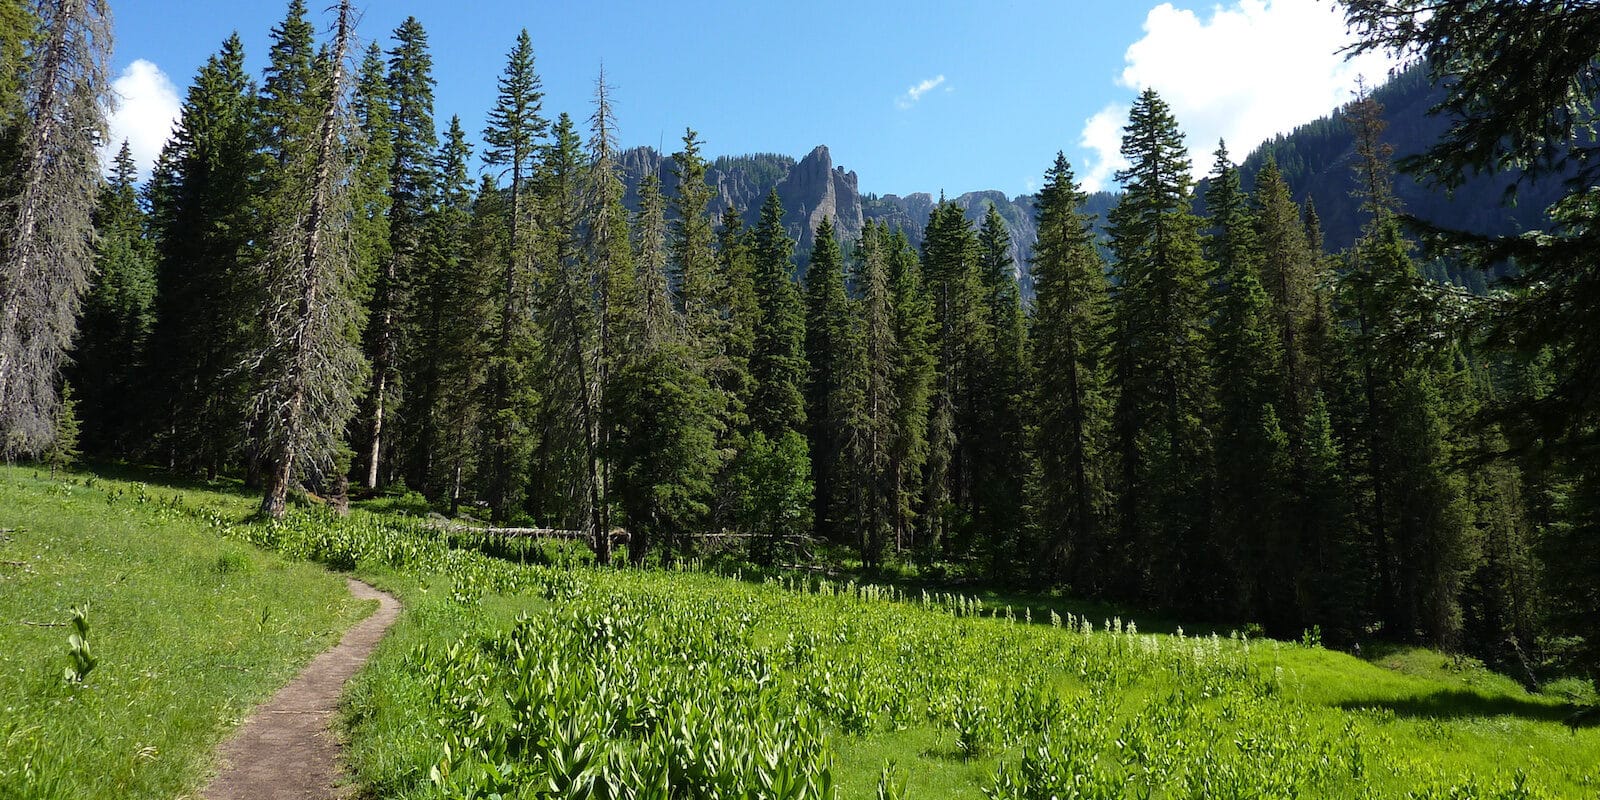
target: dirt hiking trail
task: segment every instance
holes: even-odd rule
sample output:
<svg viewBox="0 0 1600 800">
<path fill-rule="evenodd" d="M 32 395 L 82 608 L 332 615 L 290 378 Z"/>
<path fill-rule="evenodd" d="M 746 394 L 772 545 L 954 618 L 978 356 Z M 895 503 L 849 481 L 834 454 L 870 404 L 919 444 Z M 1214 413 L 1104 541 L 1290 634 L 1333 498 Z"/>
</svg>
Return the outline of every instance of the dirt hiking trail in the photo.
<svg viewBox="0 0 1600 800">
<path fill-rule="evenodd" d="M 207 800 L 323 800 L 348 796 L 353 787 L 343 783 L 338 765 L 339 745 L 332 727 L 345 683 L 360 669 L 399 614 L 400 604 L 394 597 L 351 578 L 346 582 L 355 598 L 379 600 L 379 609 L 350 629 L 336 646 L 320 654 L 290 683 L 256 709 L 218 751 L 219 773 L 200 794 Z"/>
</svg>

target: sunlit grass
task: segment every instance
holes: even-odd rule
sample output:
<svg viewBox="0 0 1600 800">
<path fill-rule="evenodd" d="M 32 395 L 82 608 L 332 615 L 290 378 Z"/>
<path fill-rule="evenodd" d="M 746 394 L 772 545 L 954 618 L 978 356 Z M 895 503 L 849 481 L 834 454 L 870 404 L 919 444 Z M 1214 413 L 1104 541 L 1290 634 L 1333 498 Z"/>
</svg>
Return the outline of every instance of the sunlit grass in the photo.
<svg viewBox="0 0 1600 800">
<path fill-rule="evenodd" d="M 26 468 L 0 468 L 0 529 L 0 594 L 0 797 L 41 798 L 170 798 L 196 789 L 211 767 L 211 750 L 253 705 L 272 693 L 366 610 L 350 598 L 342 578 L 316 566 L 287 560 L 217 536 L 214 528 L 176 509 L 173 499 L 181 495 L 183 504 L 208 503 L 231 514 L 247 514 L 248 499 L 195 486 L 176 489 L 76 474 L 51 475 Z M 73 607 L 87 608 L 88 644 L 97 662 L 80 687 L 66 682 L 69 629 L 55 626 L 68 622 Z"/>
</svg>

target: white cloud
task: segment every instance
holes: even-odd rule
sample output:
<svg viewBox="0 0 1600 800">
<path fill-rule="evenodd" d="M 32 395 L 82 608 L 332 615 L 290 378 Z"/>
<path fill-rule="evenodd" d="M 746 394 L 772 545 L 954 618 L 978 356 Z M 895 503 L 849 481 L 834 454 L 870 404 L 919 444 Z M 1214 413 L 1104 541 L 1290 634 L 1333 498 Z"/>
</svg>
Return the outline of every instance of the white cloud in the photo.
<svg viewBox="0 0 1600 800">
<path fill-rule="evenodd" d="M 1107 188 L 1112 184 L 1115 172 L 1127 165 L 1120 153 L 1122 130 L 1130 108 L 1121 104 L 1111 104 L 1099 111 L 1086 122 L 1079 144 L 1093 156 L 1088 163 L 1088 169 L 1082 173 L 1081 181 L 1085 190 L 1093 192 Z"/>
<path fill-rule="evenodd" d="M 162 147 L 170 136 L 181 111 L 181 102 L 177 89 L 165 73 L 154 63 L 140 58 L 130 64 L 113 83 L 116 106 L 108 118 L 110 135 L 102 155 L 103 163 L 108 164 L 124 140 L 128 141 L 142 178 L 148 178 Z"/>
<path fill-rule="evenodd" d="M 895 101 L 898 108 L 909 109 L 919 101 L 927 93 L 944 84 L 946 77 L 941 74 L 935 77 L 927 79 L 911 87 Z"/>
<path fill-rule="evenodd" d="M 1143 37 L 1126 49 L 1124 69 L 1115 82 L 1132 91 L 1154 88 L 1171 107 L 1188 139 L 1196 173 L 1209 172 L 1218 139 L 1225 139 L 1237 161 L 1266 139 L 1322 116 L 1350 100 L 1358 76 L 1365 76 L 1370 84 L 1380 84 L 1398 62 L 1384 53 L 1370 52 L 1348 60 L 1341 50 L 1354 41 L 1337 6 L 1318 0 L 1236 0 L 1199 15 L 1164 2 L 1146 15 Z M 1107 136 L 1109 107 L 1086 121 L 1082 143 L 1091 156 L 1085 183 L 1093 188 L 1106 188 L 1121 159 L 1116 152 L 1127 109 L 1123 106 L 1123 116 L 1115 120 L 1116 137 Z"/>
</svg>

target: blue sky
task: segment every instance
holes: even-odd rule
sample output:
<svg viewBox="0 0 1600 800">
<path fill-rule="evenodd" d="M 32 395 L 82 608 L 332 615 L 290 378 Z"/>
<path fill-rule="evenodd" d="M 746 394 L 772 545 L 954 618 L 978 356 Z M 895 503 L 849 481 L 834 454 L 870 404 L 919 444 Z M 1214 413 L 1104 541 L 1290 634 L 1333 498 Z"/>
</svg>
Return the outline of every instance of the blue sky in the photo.
<svg viewBox="0 0 1600 800">
<path fill-rule="evenodd" d="M 388 47 L 390 31 L 411 14 L 429 31 L 437 77 L 436 114 L 441 128 L 454 113 L 476 137 L 515 33 L 526 26 L 532 36 L 550 117 L 564 110 L 584 121 L 602 62 L 615 92 L 623 144 L 676 147 L 686 125 L 699 130 L 709 155 L 780 151 L 800 158 L 817 144 L 828 144 L 837 165 L 859 172 L 861 190 L 880 194 L 998 189 L 1014 194 L 1033 190 L 1059 149 L 1093 187 L 1109 186 L 1127 105 L 1140 88 L 1153 85 L 1173 104 L 1203 170 L 1220 135 L 1240 158 L 1265 137 L 1318 117 L 1349 97 L 1357 73 L 1380 80 L 1390 64 L 1379 55 L 1351 64 L 1334 52 L 1348 39 L 1337 14 L 1328 0 L 1234 0 L 1222 3 L 1062 0 L 1005 0 L 900 4 L 822 0 L 805 4 L 761 2 L 693 3 L 522 0 L 368 0 L 359 33 Z M 124 99 L 112 135 L 131 138 L 142 161 L 154 157 L 193 73 L 232 30 L 241 33 L 254 71 L 263 67 L 269 32 L 288 2 L 184 2 L 180 0 L 121 0 L 115 3 L 117 88 Z"/>
</svg>

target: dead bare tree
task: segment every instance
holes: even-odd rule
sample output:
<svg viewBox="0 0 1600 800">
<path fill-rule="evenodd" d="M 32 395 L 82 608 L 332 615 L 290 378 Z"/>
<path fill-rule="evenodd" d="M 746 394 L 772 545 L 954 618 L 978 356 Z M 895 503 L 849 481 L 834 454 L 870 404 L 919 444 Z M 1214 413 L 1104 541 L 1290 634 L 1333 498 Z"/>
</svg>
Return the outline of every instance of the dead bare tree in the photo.
<svg viewBox="0 0 1600 800">
<path fill-rule="evenodd" d="M 6 457 L 39 454 L 52 443 L 60 401 L 59 373 L 75 333 L 80 299 L 93 270 L 92 215 L 101 178 L 97 149 L 106 136 L 107 64 L 112 44 L 110 11 L 105 0 L 34 0 L 31 9 L 39 23 L 39 35 L 25 79 L 25 109 L 12 195 L 4 200 L 5 229 L 0 240 L 0 448 Z"/>
<path fill-rule="evenodd" d="M 274 221 L 273 244 L 263 264 L 268 296 L 265 312 L 269 337 L 257 364 L 263 383 L 254 405 L 264 434 L 263 451 L 269 455 L 270 466 L 261 510 L 274 519 L 284 515 L 288 490 L 302 470 L 331 476 L 342 444 L 341 437 L 354 410 L 369 369 L 358 342 L 363 313 L 355 291 L 359 278 L 353 254 L 348 172 L 349 141 L 352 128 L 346 106 L 349 49 L 353 14 L 349 0 L 339 3 L 334 38 L 324 63 L 323 80 L 307 99 L 321 104 L 316 136 L 310 147 L 284 154 L 285 179 L 278 183 L 280 217 Z"/>
</svg>

